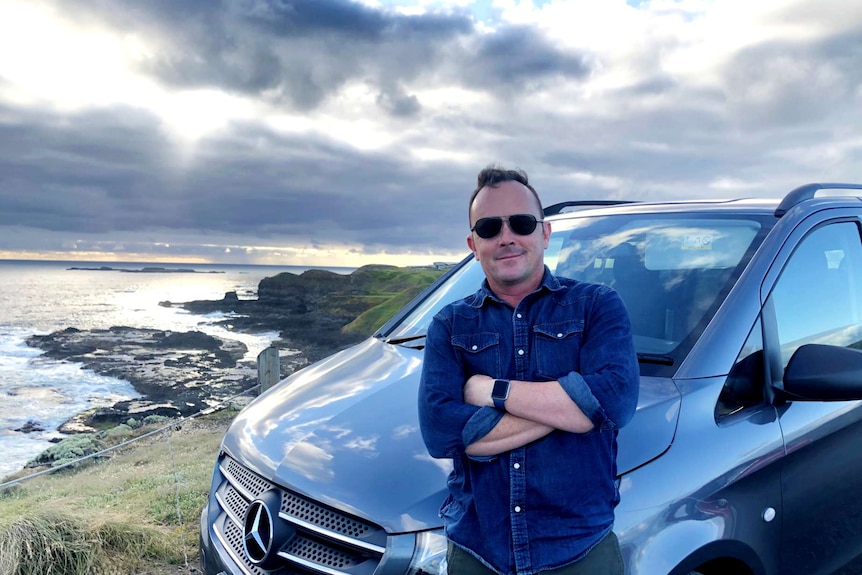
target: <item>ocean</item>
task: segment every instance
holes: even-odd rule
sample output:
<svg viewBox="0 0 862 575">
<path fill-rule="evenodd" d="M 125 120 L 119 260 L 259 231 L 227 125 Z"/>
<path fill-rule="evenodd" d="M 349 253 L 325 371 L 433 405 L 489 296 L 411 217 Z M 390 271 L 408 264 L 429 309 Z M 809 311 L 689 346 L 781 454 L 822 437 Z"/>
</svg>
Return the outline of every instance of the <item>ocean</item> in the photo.
<svg viewBox="0 0 862 575">
<path fill-rule="evenodd" d="M 240 299 L 256 299 L 259 280 L 283 272 L 300 273 L 309 267 L 107 262 L 60 262 L 0 260 L 0 454 L 0 478 L 19 470 L 31 459 L 50 446 L 52 439 L 62 437 L 57 428 L 72 416 L 92 407 L 106 406 L 138 395 L 128 382 L 95 374 L 77 364 L 44 358 L 40 350 L 26 346 L 26 337 L 36 334 L 45 334 L 71 327 L 82 329 L 107 328 L 117 325 L 178 331 L 196 330 L 245 343 L 249 349 L 247 357 L 253 359 L 277 337 L 277 333 L 244 334 L 232 332 L 215 324 L 224 314 L 196 315 L 177 308 L 160 306 L 161 301 L 180 302 L 221 299 L 227 291 L 235 291 Z M 198 273 L 130 273 L 117 270 L 141 270 L 148 267 L 171 269 L 191 269 Z M 30 421 L 45 430 L 26 433 L 16 431 Z M 350 273 L 354 269 L 318 266 L 339 273 Z M 100 268 L 104 266 L 115 271 L 70 268 Z"/>
</svg>

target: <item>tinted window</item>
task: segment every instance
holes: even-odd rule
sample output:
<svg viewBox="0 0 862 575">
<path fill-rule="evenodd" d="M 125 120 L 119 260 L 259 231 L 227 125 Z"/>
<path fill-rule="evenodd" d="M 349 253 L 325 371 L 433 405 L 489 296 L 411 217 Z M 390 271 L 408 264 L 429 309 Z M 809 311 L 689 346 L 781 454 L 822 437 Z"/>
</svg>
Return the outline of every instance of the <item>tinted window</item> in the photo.
<svg viewBox="0 0 862 575">
<path fill-rule="evenodd" d="M 626 304 L 631 318 L 636 347 L 642 353 L 669 354 L 691 335 L 715 303 L 746 255 L 760 229 L 757 221 L 684 217 L 653 218 L 606 218 L 605 222 L 590 223 L 574 228 L 561 246 L 556 273 L 576 279 L 607 284 L 615 288 Z M 596 227 L 598 233 L 591 231 L 589 227 Z"/>
<path fill-rule="evenodd" d="M 793 352 L 800 346 L 807 343 L 817 343 L 849 347 L 862 348 L 862 253 L 859 230 L 855 223 L 845 222 L 818 228 L 803 240 L 784 268 L 771 296 L 775 311 L 778 335 L 781 346 L 782 365 L 786 365 Z"/>
<path fill-rule="evenodd" d="M 764 401 L 764 358 L 761 320 L 758 318 L 748 337 L 727 378 L 716 407 L 716 419 L 738 413 L 748 407 L 762 405 Z"/>
<path fill-rule="evenodd" d="M 552 222 L 552 238 L 544 260 L 554 274 L 579 280 L 606 284 L 615 288 L 626 304 L 632 321 L 636 349 L 640 354 L 667 358 L 666 363 L 678 365 L 714 313 L 765 234 L 765 228 L 756 217 L 738 215 L 702 216 L 687 214 L 648 214 L 614 216 L 582 215 Z M 478 262 L 470 261 L 385 335 L 392 339 L 406 338 L 424 333 L 434 314 L 447 303 L 473 293 L 481 285 L 484 275 Z M 676 368 L 671 365 L 648 368 L 650 374 L 667 374 Z"/>
</svg>

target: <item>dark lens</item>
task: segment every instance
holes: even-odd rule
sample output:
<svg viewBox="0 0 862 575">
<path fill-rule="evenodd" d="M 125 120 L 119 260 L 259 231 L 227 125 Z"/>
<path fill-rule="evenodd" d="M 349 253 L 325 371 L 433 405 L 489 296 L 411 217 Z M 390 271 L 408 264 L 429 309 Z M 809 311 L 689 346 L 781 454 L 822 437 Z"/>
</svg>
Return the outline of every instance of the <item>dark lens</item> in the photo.
<svg viewBox="0 0 862 575">
<path fill-rule="evenodd" d="M 516 214 L 508 217 L 509 226 L 515 234 L 522 235 L 531 235 L 535 230 L 537 225 L 537 221 L 536 217 L 530 214 Z"/>
<path fill-rule="evenodd" d="M 480 238 L 487 239 L 496 237 L 502 229 L 503 221 L 501 217 L 487 217 L 485 218 L 481 218 L 477 220 L 473 228 L 473 229 Z"/>
</svg>

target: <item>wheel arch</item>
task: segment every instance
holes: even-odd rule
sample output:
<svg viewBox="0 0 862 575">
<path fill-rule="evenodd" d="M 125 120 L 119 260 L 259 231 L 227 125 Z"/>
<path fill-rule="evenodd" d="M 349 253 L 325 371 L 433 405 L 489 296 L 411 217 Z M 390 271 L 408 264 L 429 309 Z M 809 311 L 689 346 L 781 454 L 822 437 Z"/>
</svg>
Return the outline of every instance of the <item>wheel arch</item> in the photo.
<svg viewBox="0 0 862 575">
<path fill-rule="evenodd" d="M 749 545 L 736 540 L 721 540 L 708 543 L 690 554 L 672 569 L 668 575 L 688 575 L 692 573 L 698 573 L 704 575 L 717 575 L 731 573 L 738 575 L 766 575 L 766 569 L 761 559 Z"/>
</svg>

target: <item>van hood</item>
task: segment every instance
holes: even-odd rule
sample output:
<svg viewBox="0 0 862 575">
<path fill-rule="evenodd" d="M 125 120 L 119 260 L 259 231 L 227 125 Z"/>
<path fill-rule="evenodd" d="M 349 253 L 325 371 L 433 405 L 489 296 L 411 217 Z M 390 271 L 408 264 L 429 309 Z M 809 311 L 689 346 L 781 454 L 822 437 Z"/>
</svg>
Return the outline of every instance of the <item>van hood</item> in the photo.
<svg viewBox="0 0 862 575">
<path fill-rule="evenodd" d="M 281 382 L 248 405 L 233 421 L 222 443 L 223 450 L 255 472 L 281 486 L 382 526 L 390 534 L 441 527 L 438 511 L 447 494 L 446 481 L 452 461 L 430 457 L 423 443 L 418 424 L 417 397 L 423 350 L 386 343 L 373 338 L 304 369 Z M 670 445 L 676 426 L 680 396 L 671 379 L 642 378 L 639 407 L 632 421 L 619 432 L 618 472 L 624 473 L 660 455 Z"/>
</svg>

